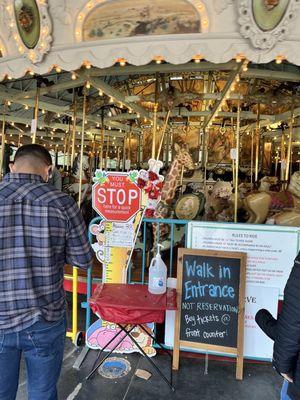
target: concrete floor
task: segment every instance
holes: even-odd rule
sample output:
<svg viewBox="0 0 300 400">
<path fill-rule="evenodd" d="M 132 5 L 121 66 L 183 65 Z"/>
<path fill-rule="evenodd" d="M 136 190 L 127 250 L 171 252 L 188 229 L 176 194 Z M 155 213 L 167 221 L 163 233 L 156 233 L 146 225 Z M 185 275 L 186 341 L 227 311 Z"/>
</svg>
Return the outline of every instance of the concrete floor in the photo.
<svg viewBox="0 0 300 400">
<path fill-rule="evenodd" d="M 180 371 L 174 375 L 174 383 L 177 391 L 173 394 L 168 387 L 161 379 L 143 357 L 137 354 L 126 357 L 131 362 L 131 371 L 127 376 L 116 380 L 106 379 L 96 373 L 91 381 L 85 382 L 85 378 L 96 356 L 96 351 L 90 351 L 82 367 L 79 371 L 72 368 L 74 362 L 79 354 L 79 350 L 75 349 L 71 341 L 67 339 L 63 369 L 59 383 L 59 400 L 85 400 L 90 399 L 113 400 L 161 400 L 165 399 L 212 400 L 216 399 L 229 400 L 276 400 L 280 398 L 281 379 L 273 370 L 270 364 L 245 363 L 244 370 L 244 381 L 235 381 L 235 363 L 218 360 L 209 360 L 208 369 L 208 374 L 204 375 L 205 361 L 201 358 L 182 358 Z M 20 383 L 17 400 L 26 400 L 26 377 L 23 365 L 20 374 Z M 155 359 L 164 372 L 168 375 L 169 359 L 164 355 L 158 355 Z M 147 370 L 154 375 L 147 381 L 135 376 L 136 368 Z"/>
</svg>

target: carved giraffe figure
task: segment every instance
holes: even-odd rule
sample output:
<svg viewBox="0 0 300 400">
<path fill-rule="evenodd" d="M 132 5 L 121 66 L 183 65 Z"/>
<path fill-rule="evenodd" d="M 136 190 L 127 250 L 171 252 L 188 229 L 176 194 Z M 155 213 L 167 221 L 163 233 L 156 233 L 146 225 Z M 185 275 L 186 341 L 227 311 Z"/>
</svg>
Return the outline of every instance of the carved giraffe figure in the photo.
<svg viewBox="0 0 300 400">
<path fill-rule="evenodd" d="M 154 213 L 154 218 L 163 219 L 169 217 L 170 207 L 172 204 L 175 197 L 177 187 L 179 186 L 182 172 L 182 169 L 194 170 L 195 166 L 192 158 L 186 147 L 181 147 L 176 143 L 174 147 L 176 153 L 175 157 L 172 163 L 165 179 L 163 187 L 161 196 L 161 200 L 158 205 Z M 154 249 L 157 244 L 157 240 L 160 240 L 161 242 L 167 238 L 170 229 L 168 225 L 164 224 L 153 224 L 153 237 Z"/>
</svg>

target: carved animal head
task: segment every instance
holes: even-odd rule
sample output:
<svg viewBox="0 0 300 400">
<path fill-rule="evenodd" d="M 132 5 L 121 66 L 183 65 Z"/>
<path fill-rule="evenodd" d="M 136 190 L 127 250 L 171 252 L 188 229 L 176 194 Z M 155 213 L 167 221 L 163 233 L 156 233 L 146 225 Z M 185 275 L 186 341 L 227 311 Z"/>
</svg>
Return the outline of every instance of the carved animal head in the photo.
<svg viewBox="0 0 300 400">
<path fill-rule="evenodd" d="M 176 154 L 175 158 L 176 158 L 180 166 L 182 166 L 186 169 L 190 170 L 194 170 L 195 169 L 195 165 L 191 156 L 186 146 L 181 147 L 177 144 L 175 143 L 174 147 Z"/>
<path fill-rule="evenodd" d="M 231 197 L 232 191 L 232 185 L 230 182 L 222 181 L 217 181 L 213 188 L 212 195 L 212 196 L 216 198 L 228 199 Z"/>
<path fill-rule="evenodd" d="M 300 171 L 295 171 L 291 177 L 290 183 L 288 189 L 291 193 L 297 197 L 300 197 Z"/>
<path fill-rule="evenodd" d="M 84 153 L 83 158 L 82 168 L 85 173 L 86 177 L 89 178 L 90 174 L 90 168 L 89 159 L 89 155 Z M 75 176 L 79 175 L 80 171 L 79 172 L 80 166 L 80 154 L 79 154 L 75 157 L 72 169 L 72 174 Z"/>
</svg>

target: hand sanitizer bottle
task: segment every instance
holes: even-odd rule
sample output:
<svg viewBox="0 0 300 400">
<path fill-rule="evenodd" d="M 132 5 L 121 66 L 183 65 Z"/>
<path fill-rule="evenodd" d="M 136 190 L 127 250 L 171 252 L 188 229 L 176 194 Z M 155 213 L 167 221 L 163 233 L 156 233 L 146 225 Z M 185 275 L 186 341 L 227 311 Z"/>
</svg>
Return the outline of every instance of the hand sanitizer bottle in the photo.
<svg viewBox="0 0 300 400">
<path fill-rule="evenodd" d="M 161 250 L 159 249 L 164 247 L 160 244 L 158 244 L 157 254 L 156 255 L 152 260 L 149 269 L 149 276 L 148 291 L 152 294 L 163 294 L 166 292 L 167 272 L 167 268 L 161 257 L 160 251 Z"/>
</svg>

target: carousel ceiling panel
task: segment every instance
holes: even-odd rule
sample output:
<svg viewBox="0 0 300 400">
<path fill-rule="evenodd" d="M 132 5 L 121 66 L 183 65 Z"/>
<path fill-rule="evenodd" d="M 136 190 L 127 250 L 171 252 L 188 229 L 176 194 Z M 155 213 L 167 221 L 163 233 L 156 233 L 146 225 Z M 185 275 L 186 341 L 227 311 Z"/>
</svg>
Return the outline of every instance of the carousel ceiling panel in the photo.
<svg viewBox="0 0 300 400">
<path fill-rule="evenodd" d="M 122 65 L 131 64 L 132 68 L 144 66 L 154 60 L 159 64 L 151 68 L 160 70 L 164 61 L 174 65 L 183 64 L 193 59 L 197 61 L 204 59 L 213 63 L 225 63 L 235 58 L 239 60 L 245 57 L 256 63 L 266 63 L 276 59 L 280 61 L 285 59 L 300 66 L 300 2 L 296 0 L 178 0 L 171 1 L 159 0 L 142 0 L 138 2 L 131 0 L 80 0 L 76 1 L 58 0 L 1 0 L 0 5 L 0 45 L 4 57 L 0 58 L 0 80 L 7 75 L 17 79 L 30 70 L 40 74 L 48 73 L 53 67 L 68 71 L 76 70 L 87 63 L 99 68 L 108 68 L 118 63 Z M 263 8 L 264 20 L 260 19 L 260 8 Z M 194 66 L 195 70 L 203 68 L 200 63 Z"/>
</svg>

